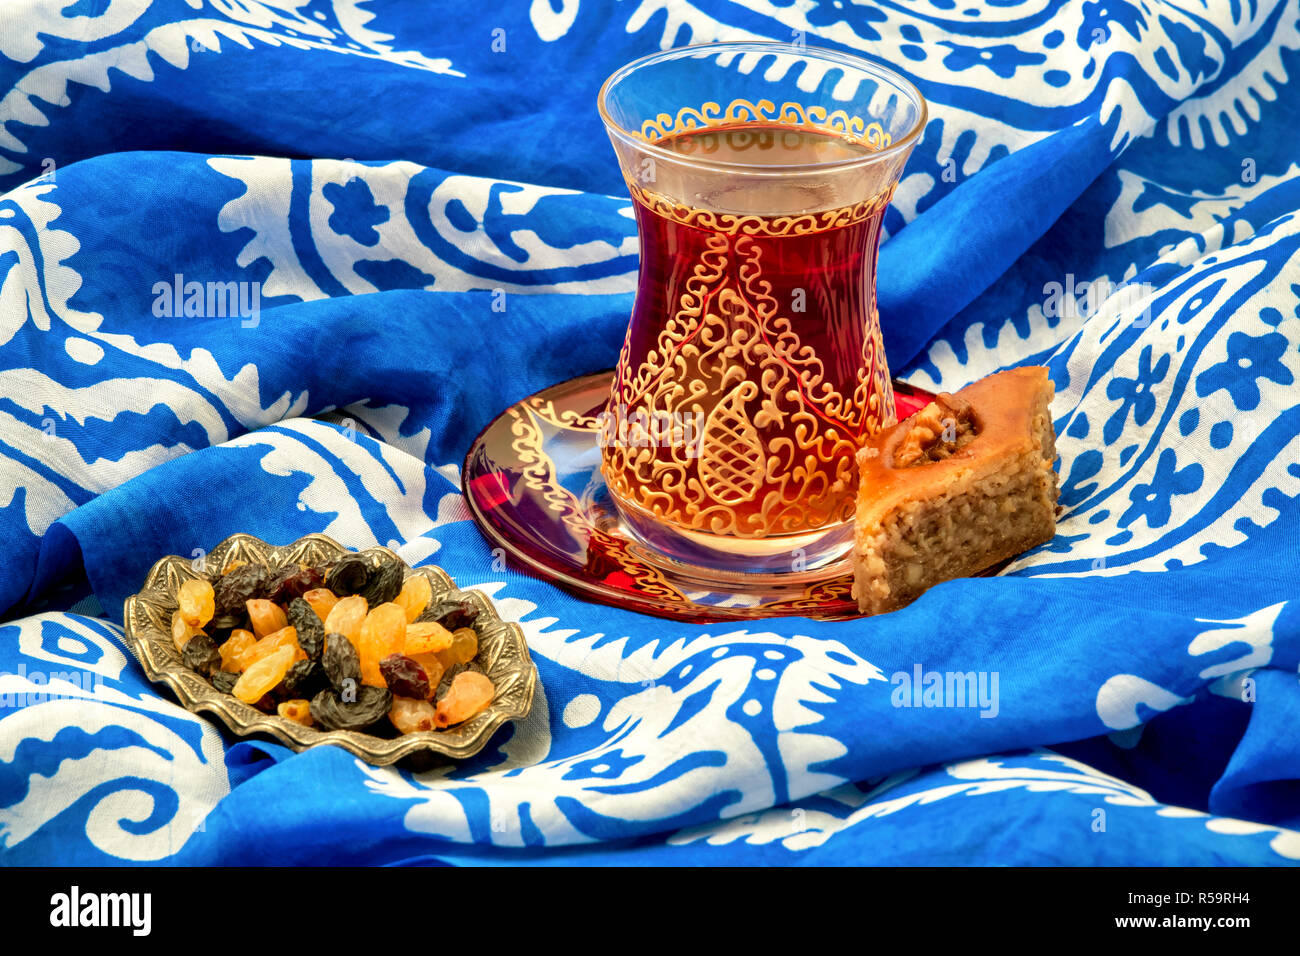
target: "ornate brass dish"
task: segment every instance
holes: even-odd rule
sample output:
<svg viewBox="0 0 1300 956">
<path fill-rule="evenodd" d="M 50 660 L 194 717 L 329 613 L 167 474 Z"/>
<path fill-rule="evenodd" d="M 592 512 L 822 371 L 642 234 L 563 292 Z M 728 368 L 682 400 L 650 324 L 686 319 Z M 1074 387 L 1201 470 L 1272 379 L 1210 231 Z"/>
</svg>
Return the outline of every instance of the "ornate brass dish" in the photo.
<svg viewBox="0 0 1300 956">
<path fill-rule="evenodd" d="M 407 568 L 407 576 L 419 574 L 429 578 L 434 601 L 450 596 L 468 599 L 479 607 L 479 652 L 476 660 L 496 686 L 496 696 L 487 709 L 464 723 L 444 730 L 420 732 L 385 738 L 354 731 L 324 731 L 265 713 L 212 686 L 204 677 L 185 667 L 170 635 L 170 618 L 177 605 L 176 593 L 182 581 L 201 576 L 191 559 L 173 555 L 159 560 L 149 573 L 141 591 L 127 600 L 124 615 L 126 639 L 150 680 L 167 685 L 187 710 L 214 715 L 237 735 L 266 734 L 297 752 L 321 744 L 335 744 L 374 765 L 388 765 L 409 756 L 427 762 L 434 754 L 453 759 L 466 759 L 481 750 L 504 723 L 523 718 L 530 711 L 538 678 L 522 630 L 517 624 L 502 621 L 490 601 L 480 591 L 459 591 L 450 577 L 438 567 Z M 299 563 L 318 564 L 333 560 L 350 551 L 325 535 L 313 534 L 280 548 L 247 534 L 235 534 L 217 545 L 204 559 L 206 569 L 220 569 L 233 560 L 264 563 L 273 568 Z M 364 556 L 400 560 L 389 548 L 377 547 L 358 552 Z"/>
</svg>

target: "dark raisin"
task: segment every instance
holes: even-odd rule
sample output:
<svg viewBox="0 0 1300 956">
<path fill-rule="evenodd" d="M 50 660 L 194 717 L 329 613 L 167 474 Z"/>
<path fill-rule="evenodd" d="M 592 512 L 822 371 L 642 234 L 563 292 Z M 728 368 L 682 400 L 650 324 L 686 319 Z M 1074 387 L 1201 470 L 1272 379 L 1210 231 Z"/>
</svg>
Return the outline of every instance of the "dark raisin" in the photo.
<svg viewBox="0 0 1300 956">
<path fill-rule="evenodd" d="M 313 608 L 302 597 L 295 597 L 290 602 L 286 611 L 288 623 L 295 627 L 299 646 L 310 659 L 319 658 L 324 642 L 324 631 L 323 624 Z"/>
<path fill-rule="evenodd" d="M 369 581 L 369 564 L 359 555 L 351 554 L 338 559 L 328 570 L 325 577 L 325 586 L 341 597 L 349 596 L 359 593 Z"/>
<path fill-rule="evenodd" d="M 248 600 L 262 598 L 271 575 L 269 569 L 263 564 L 251 563 L 238 566 L 214 581 L 214 619 L 218 620 L 230 615 L 241 616 L 245 615 L 245 605 Z"/>
<path fill-rule="evenodd" d="M 412 658 L 399 654 L 393 654 L 381 660 L 379 667 L 388 689 L 396 696 L 420 699 L 429 699 L 432 691 L 428 675 L 422 666 Z"/>
<path fill-rule="evenodd" d="M 217 670 L 211 673 L 210 679 L 213 686 L 218 690 L 227 694 L 231 693 L 235 684 L 241 675 L 238 673 L 221 670 Z"/>
<path fill-rule="evenodd" d="M 281 684 L 286 699 L 304 699 L 309 698 L 328 686 L 328 681 L 318 660 L 309 659 L 297 662 L 291 666 Z"/>
<path fill-rule="evenodd" d="M 462 627 L 472 627 L 479 614 L 479 608 L 467 599 L 445 599 L 428 608 L 418 616 L 417 620 L 421 622 L 433 621 L 442 624 L 447 630 L 452 631 Z"/>
<path fill-rule="evenodd" d="M 274 691 L 265 694 L 256 702 L 252 705 L 258 710 L 267 714 L 275 714 L 277 710 L 277 704 L 282 700 L 276 696 Z"/>
<path fill-rule="evenodd" d="M 308 591 L 323 587 L 325 583 L 324 575 L 319 569 L 311 567 L 306 568 L 290 565 L 277 571 L 267 587 L 267 599 L 279 604 L 283 604 L 300 597 Z"/>
<path fill-rule="evenodd" d="M 404 568 L 400 562 L 389 560 L 369 569 L 367 583 L 358 593 L 365 597 L 370 608 L 374 608 L 394 600 L 400 592 L 404 577 Z"/>
<path fill-rule="evenodd" d="M 236 628 L 251 629 L 248 616 L 245 608 L 241 608 L 240 613 L 228 614 L 213 618 L 209 625 L 209 632 L 215 636 L 218 632 L 227 636 Z M 218 638 L 218 643 L 224 643 L 225 637 Z"/>
<path fill-rule="evenodd" d="M 349 700 L 350 694 L 339 695 L 334 690 L 323 690 L 310 701 L 311 714 L 316 723 L 327 729 L 352 730 L 363 730 L 386 716 L 391 706 L 392 696 L 388 690 L 368 685 L 357 685 L 356 700 Z"/>
<path fill-rule="evenodd" d="M 335 690 L 342 691 L 349 686 L 354 688 L 360 684 L 361 676 L 359 656 L 355 648 L 345 635 L 331 634 L 326 637 L 325 648 L 321 656 L 321 663 L 328 680 Z"/>
<path fill-rule="evenodd" d="M 211 637 L 201 633 L 190 638 L 186 643 L 183 650 L 182 659 L 185 666 L 205 676 L 220 668 L 221 661 L 219 652 L 216 644 Z"/>
</svg>

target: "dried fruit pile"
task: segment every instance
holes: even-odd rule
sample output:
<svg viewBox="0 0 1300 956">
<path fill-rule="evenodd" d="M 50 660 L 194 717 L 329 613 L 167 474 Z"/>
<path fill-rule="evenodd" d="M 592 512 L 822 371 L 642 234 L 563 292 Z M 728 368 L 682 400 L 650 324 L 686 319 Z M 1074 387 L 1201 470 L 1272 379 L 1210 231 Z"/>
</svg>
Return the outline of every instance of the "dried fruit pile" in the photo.
<svg viewBox="0 0 1300 956">
<path fill-rule="evenodd" d="M 392 560 L 371 561 L 360 555 L 347 555 L 322 567 L 292 566 L 274 570 L 260 563 L 231 562 L 215 580 L 191 579 L 181 585 L 171 623 L 173 638 L 186 666 L 206 677 L 216 688 L 260 709 L 309 726 L 383 733 L 441 729 L 466 721 L 490 705 L 496 689 L 475 661 L 478 652 L 477 609 L 470 601 L 455 599 L 432 603 L 430 580 L 416 573 L 404 578 L 404 565 Z"/>
</svg>

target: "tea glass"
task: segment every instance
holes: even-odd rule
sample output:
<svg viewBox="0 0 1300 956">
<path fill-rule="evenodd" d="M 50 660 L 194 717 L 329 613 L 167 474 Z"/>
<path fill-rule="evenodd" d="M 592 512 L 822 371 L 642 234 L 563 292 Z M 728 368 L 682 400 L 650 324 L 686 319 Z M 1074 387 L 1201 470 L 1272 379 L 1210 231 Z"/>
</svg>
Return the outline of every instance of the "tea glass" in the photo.
<svg viewBox="0 0 1300 956">
<path fill-rule="evenodd" d="M 928 114 L 922 94 L 900 74 L 852 54 L 791 44 L 747 42 L 706 44 L 662 51 L 616 70 L 599 92 L 599 108 L 633 202 L 642 253 L 636 298 L 600 431 L 602 478 L 627 530 L 644 545 L 650 557 L 716 574 L 779 575 L 837 568 L 851 547 L 857 480 L 856 452 L 864 439 L 894 422 L 894 400 L 876 305 L 876 261 L 884 214 Z"/>
</svg>

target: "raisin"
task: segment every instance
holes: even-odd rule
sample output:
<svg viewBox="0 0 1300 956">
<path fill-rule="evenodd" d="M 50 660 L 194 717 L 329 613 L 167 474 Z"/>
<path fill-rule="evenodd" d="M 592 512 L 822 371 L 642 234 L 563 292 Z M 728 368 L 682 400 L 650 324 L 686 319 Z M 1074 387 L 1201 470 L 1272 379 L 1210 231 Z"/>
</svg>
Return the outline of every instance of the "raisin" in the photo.
<svg viewBox="0 0 1300 956">
<path fill-rule="evenodd" d="M 432 695 L 433 688 L 430 684 L 430 679 L 424 668 L 416 661 L 409 657 L 399 654 L 393 654 L 381 660 L 379 667 L 384 680 L 389 690 L 395 695 L 406 698 L 427 699 Z"/>
<path fill-rule="evenodd" d="M 287 608 L 287 621 L 296 628 L 298 644 L 310 659 L 319 657 L 323 646 L 325 633 L 323 623 L 311 605 L 301 597 L 294 597 Z"/>
<path fill-rule="evenodd" d="M 478 634 L 471 628 L 461 628 L 453 632 L 453 642 L 449 649 L 452 660 L 456 663 L 467 664 L 477 656 L 478 650 Z"/>
<path fill-rule="evenodd" d="M 403 650 L 406 625 L 405 611 L 395 603 L 381 604 L 370 612 L 362 625 L 357 645 L 361 661 L 363 682 L 383 687 L 384 681 L 378 665 L 382 660 L 392 654 L 400 654 Z"/>
<path fill-rule="evenodd" d="M 414 573 L 405 580 L 398 595 L 393 600 L 406 610 L 408 623 L 414 622 L 428 605 L 432 596 L 432 588 L 429 580 L 425 575 Z"/>
<path fill-rule="evenodd" d="M 239 613 L 215 616 L 210 623 L 210 629 L 213 634 L 220 632 L 229 633 L 241 629 L 251 629 L 246 609 L 242 607 Z"/>
<path fill-rule="evenodd" d="M 213 617 L 215 600 L 213 585 L 204 579 L 196 578 L 185 581 L 178 590 L 178 609 L 186 623 L 200 628 L 206 625 Z"/>
<path fill-rule="evenodd" d="M 446 671 L 446 665 L 439 659 L 438 655 L 433 653 L 419 654 L 407 654 L 423 668 L 426 674 L 431 688 L 437 688 L 440 684 Z"/>
<path fill-rule="evenodd" d="M 310 727 L 312 723 L 309 700 L 304 699 L 290 699 L 277 705 L 277 714 L 286 719 Z"/>
<path fill-rule="evenodd" d="M 252 599 L 246 604 L 253 631 L 257 637 L 261 638 L 284 628 L 288 623 L 285 613 L 279 606 L 265 599 Z"/>
<path fill-rule="evenodd" d="M 291 626 L 287 626 L 259 640 L 242 652 L 234 662 L 237 668 L 244 671 L 273 653 L 285 647 L 291 648 L 293 652 L 291 663 L 304 657 L 297 643 L 296 630 Z"/>
<path fill-rule="evenodd" d="M 200 633 L 192 637 L 185 645 L 182 655 L 182 659 L 185 666 L 205 676 L 216 670 L 220 669 L 222 660 L 216 644 L 210 636 Z"/>
<path fill-rule="evenodd" d="M 445 599 L 430 607 L 420 614 L 416 621 L 423 622 L 432 621 L 440 624 L 448 630 L 453 632 L 463 627 L 472 627 L 479 614 L 479 608 L 467 599 Z"/>
<path fill-rule="evenodd" d="M 187 643 L 196 635 L 202 633 L 199 629 L 187 623 L 184 618 L 182 613 L 179 609 L 173 612 L 171 620 L 171 634 L 175 645 L 178 651 L 183 651 Z"/>
<path fill-rule="evenodd" d="M 321 662 L 324 672 L 334 689 L 341 692 L 349 686 L 354 689 L 360 685 L 361 677 L 360 658 L 354 645 L 342 634 L 333 633 L 327 636 Z"/>
<path fill-rule="evenodd" d="M 403 565 L 399 561 L 389 560 L 369 568 L 367 581 L 364 587 L 357 592 L 366 599 L 371 609 L 393 601 L 401 591 L 404 573 Z"/>
<path fill-rule="evenodd" d="M 484 674 L 468 671 L 459 674 L 453 681 L 446 694 L 437 702 L 435 714 L 436 725 L 440 728 L 463 722 L 487 707 L 493 699 L 495 692 L 494 684 Z"/>
<path fill-rule="evenodd" d="M 329 684 L 319 660 L 309 659 L 298 661 L 293 664 L 280 685 L 287 698 L 309 698 Z"/>
<path fill-rule="evenodd" d="M 322 587 L 324 583 L 324 575 L 320 569 L 310 567 L 306 568 L 290 565 L 278 571 L 267 586 L 267 598 L 276 603 L 283 604 L 300 597 L 308 591 Z"/>
<path fill-rule="evenodd" d="M 445 668 L 434 696 L 439 697 L 448 692 L 455 678 L 467 670 L 466 665 L 456 664 L 447 664 L 441 659 L 443 655 L 428 655 L 437 659 Z"/>
<path fill-rule="evenodd" d="M 232 615 L 238 616 L 242 619 L 247 601 L 264 597 L 266 585 L 270 577 L 270 570 L 263 564 L 242 564 L 219 578 L 214 586 L 214 617 L 218 619 Z"/>
<path fill-rule="evenodd" d="M 313 719 L 328 730 L 363 730 L 386 716 L 391 706 L 392 696 L 388 690 L 367 685 L 357 685 L 356 700 L 350 702 L 343 699 L 333 690 L 320 691 L 310 702 L 310 712 Z"/>
<path fill-rule="evenodd" d="M 369 583 L 369 566 L 365 559 L 358 555 L 346 555 L 332 564 L 325 576 L 325 586 L 341 597 L 351 596 L 360 592 Z"/>
<path fill-rule="evenodd" d="M 409 655 L 433 653 L 447 650 L 452 647 L 455 640 L 453 634 L 440 624 L 433 622 L 416 622 L 407 626 L 403 651 Z"/>
<path fill-rule="evenodd" d="M 245 666 L 241 663 L 242 654 L 257 642 L 257 638 L 248 630 L 238 629 L 233 632 L 228 640 L 223 643 L 220 648 L 220 654 L 223 670 L 234 672 L 241 672 Z"/>
<path fill-rule="evenodd" d="M 305 592 L 302 597 L 312 608 L 321 620 L 325 621 L 335 605 L 339 602 L 340 598 L 327 588 L 322 587 Z"/>
<path fill-rule="evenodd" d="M 259 702 L 259 708 L 261 700 L 281 682 L 294 660 L 296 648 L 292 646 L 283 646 L 265 657 L 248 666 L 237 682 L 231 693 L 247 703 Z"/>
<path fill-rule="evenodd" d="M 400 733 L 408 733 L 434 730 L 436 715 L 434 704 L 426 700 L 418 700 L 395 697 L 389 712 L 389 720 Z"/>
<path fill-rule="evenodd" d="M 210 679 L 212 684 L 217 690 L 228 694 L 232 692 L 235 684 L 238 681 L 240 674 L 224 670 L 217 670 L 212 672 Z"/>
<path fill-rule="evenodd" d="M 361 628 L 369 610 L 367 603 L 364 598 L 354 595 L 343 598 L 336 603 L 324 620 L 324 627 L 326 634 L 338 633 L 345 636 L 355 645 L 359 640 Z"/>
</svg>

